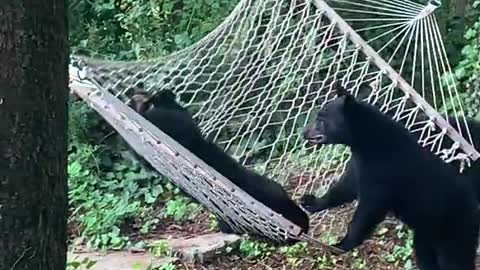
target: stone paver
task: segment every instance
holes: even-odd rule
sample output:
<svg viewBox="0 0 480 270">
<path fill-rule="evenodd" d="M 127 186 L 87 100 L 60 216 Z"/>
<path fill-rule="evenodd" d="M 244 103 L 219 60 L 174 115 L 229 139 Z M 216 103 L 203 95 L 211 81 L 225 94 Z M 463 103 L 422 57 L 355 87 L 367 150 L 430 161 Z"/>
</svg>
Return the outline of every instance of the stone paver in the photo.
<svg viewBox="0 0 480 270">
<path fill-rule="evenodd" d="M 150 265 L 154 267 L 158 267 L 175 259 L 174 258 L 166 257 L 161 258 L 155 257 L 147 252 L 139 252 L 119 251 L 106 253 L 96 252 L 83 252 L 79 253 L 69 252 L 68 259 L 70 261 L 74 260 L 81 261 L 86 258 L 90 260 L 96 261 L 95 265 L 88 270 L 146 270 Z M 176 255 L 184 260 L 191 262 L 195 260 L 202 262 L 209 260 L 213 258 L 222 251 L 227 244 L 237 242 L 241 236 L 233 235 L 229 235 L 221 233 L 213 233 L 198 236 L 191 238 L 180 238 L 167 240 L 169 247 L 174 251 Z"/>
<path fill-rule="evenodd" d="M 207 234 L 188 239 L 184 239 L 180 238 L 176 239 L 172 239 L 168 241 L 170 247 L 184 260 L 191 262 L 198 259 L 201 262 L 207 261 L 213 258 L 222 251 L 227 244 L 232 244 L 240 240 L 240 236 L 231 234 L 215 233 Z"/>
<path fill-rule="evenodd" d="M 117 251 L 119 252 L 100 253 L 100 252 L 70 253 L 68 255 L 68 260 L 71 261 L 73 260 L 81 262 L 84 258 L 88 258 L 88 260 L 92 260 L 97 262 L 88 270 L 143 270 L 147 269 L 150 265 L 154 267 L 158 267 L 172 260 L 172 258 L 157 258 L 145 252 L 141 253 L 134 253 L 126 251 Z"/>
</svg>

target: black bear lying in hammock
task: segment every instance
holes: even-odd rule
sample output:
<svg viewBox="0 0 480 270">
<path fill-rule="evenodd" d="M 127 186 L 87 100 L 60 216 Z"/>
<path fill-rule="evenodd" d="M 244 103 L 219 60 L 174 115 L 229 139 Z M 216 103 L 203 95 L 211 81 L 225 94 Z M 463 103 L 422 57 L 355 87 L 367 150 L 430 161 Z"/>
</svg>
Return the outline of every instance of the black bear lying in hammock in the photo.
<svg viewBox="0 0 480 270">
<path fill-rule="evenodd" d="M 254 198 L 300 227 L 305 234 L 309 229 L 309 217 L 288 195 L 280 184 L 267 178 L 246 169 L 238 163 L 215 144 L 206 140 L 189 112 L 175 101 L 175 95 L 169 91 L 163 91 L 152 95 L 145 92 L 138 92 L 133 95 L 129 105 L 137 112 L 180 144 L 243 190 Z M 234 233 L 235 231 L 224 221 L 219 218 L 218 223 L 221 231 L 225 233 Z"/>
</svg>

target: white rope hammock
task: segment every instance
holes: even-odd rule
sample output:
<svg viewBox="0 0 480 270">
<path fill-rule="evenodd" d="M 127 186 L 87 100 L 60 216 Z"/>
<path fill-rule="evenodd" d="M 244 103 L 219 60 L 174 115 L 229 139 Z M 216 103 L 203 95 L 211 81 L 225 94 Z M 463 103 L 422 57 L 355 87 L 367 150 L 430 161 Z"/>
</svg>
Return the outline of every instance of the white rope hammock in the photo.
<svg viewBox="0 0 480 270">
<path fill-rule="evenodd" d="M 88 102 L 141 154 L 159 171 L 184 189 L 208 208 L 243 232 L 259 232 L 274 240 L 299 237 L 299 228 L 256 201 L 206 165 L 119 101 L 127 102 L 136 89 L 151 91 L 173 90 L 193 113 L 203 132 L 245 165 L 282 183 L 295 197 L 327 188 L 343 170 L 350 152 L 344 147 L 326 147 L 315 149 L 305 144 L 300 132 L 316 109 L 334 98 L 333 85 L 337 81 L 402 123 L 413 133 L 419 134 L 419 143 L 448 162 L 459 160 L 467 164 L 480 156 L 472 146 L 470 134 L 457 133 L 459 124 L 465 125 L 463 108 L 453 105 L 455 123 L 449 123 L 445 118 L 447 112 L 444 108 L 458 101 L 459 95 L 449 76 L 451 71 L 433 12 L 440 3 L 431 2 L 424 6 L 407 0 L 369 0 L 307 1 L 242 0 L 230 16 L 216 29 L 202 40 L 188 48 L 165 58 L 141 62 L 114 62 L 86 59 L 71 65 L 71 89 Z M 318 225 L 329 212 L 315 216 Z M 88 94 L 96 91 L 100 96 Z M 79 68 L 79 62 L 87 65 Z M 366 83 L 371 87 L 362 87 Z"/>
</svg>

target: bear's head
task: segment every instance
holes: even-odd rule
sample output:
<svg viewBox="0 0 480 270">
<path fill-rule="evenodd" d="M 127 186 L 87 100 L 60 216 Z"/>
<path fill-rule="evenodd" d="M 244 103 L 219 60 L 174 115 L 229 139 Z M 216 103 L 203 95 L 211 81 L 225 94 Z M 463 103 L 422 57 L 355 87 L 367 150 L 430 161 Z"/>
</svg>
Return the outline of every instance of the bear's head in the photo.
<svg viewBox="0 0 480 270">
<path fill-rule="evenodd" d="M 168 90 L 165 90 L 151 94 L 147 92 L 143 91 L 138 91 L 132 95 L 131 99 L 128 104 L 138 113 L 143 114 L 148 111 L 154 108 L 160 108 L 176 110 L 183 111 L 185 110 L 181 105 L 176 102 L 174 93 Z"/>
<path fill-rule="evenodd" d="M 152 95 L 146 92 L 137 92 L 132 97 L 129 106 L 133 108 L 135 111 L 143 116 L 153 124 L 182 145 L 188 148 L 196 144 L 202 137 L 200 130 L 189 111 L 179 104 L 175 99 L 175 94 L 170 91 L 166 90 Z"/>
<path fill-rule="evenodd" d="M 349 145 L 352 140 L 350 129 L 346 115 L 346 110 L 347 106 L 355 106 L 356 102 L 354 97 L 344 88 L 341 86 L 337 86 L 336 92 L 338 97 L 325 105 L 323 107 L 317 114 L 314 120 L 309 123 L 305 128 L 303 134 L 304 138 L 311 143 L 317 145 L 321 145 L 340 144 Z"/>
</svg>

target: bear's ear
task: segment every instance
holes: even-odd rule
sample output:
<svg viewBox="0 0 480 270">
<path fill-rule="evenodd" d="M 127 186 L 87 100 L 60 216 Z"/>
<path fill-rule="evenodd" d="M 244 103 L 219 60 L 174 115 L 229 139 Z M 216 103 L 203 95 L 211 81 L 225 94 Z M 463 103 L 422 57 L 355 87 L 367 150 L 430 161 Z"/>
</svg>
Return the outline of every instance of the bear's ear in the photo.
<svg viewBox="0 0 480 270">
<path fill-rule="evenodd" d="M 172 91 L 168 90 L 162 90 L 164 91 L 157 92 L 152 96 L 153 100 L 153 102 L 159 104 L 159 105 L 164 104 L 171 104 L 176 102 L 175 100 L 176 96 L 175 95 Z"/>
<path fill-rule="evenodd" d="M 336 87 L 336 93 L 338 97 L 346 97 L 350 95 L 348 91 L 340 84 L 339 83 Z"/>
<path fill-rule="evenodd" d="M 337 83 L 335 89 L 336 87 L 336 93 L 338 97 L 344 97 L 346 101 L 354 98 L 348 91 L 348 90 L 339 83 Z"/>
<path fill-rule="evenodd" d="M 354 96 L 348 92 L 348 90 L 339 83 L 337 83 L 336 86 L 336 93 L 338 97 L 338 98 L 342 99 L 342 103 L 344 107 L 345 106 L 349 107 L 355 104 L 356 100 Z"/>
<path fill-rule="evenodd" d="M 133 108 L 136 112 L 140 113 L 144 113 L 148 108 L 150 104 L 150 102 L 152 98 L 147 92 L 141 91 L 137 91 L 136 93 L 132 95 L 131 99 L 126 104 Z"/>
</svg>

